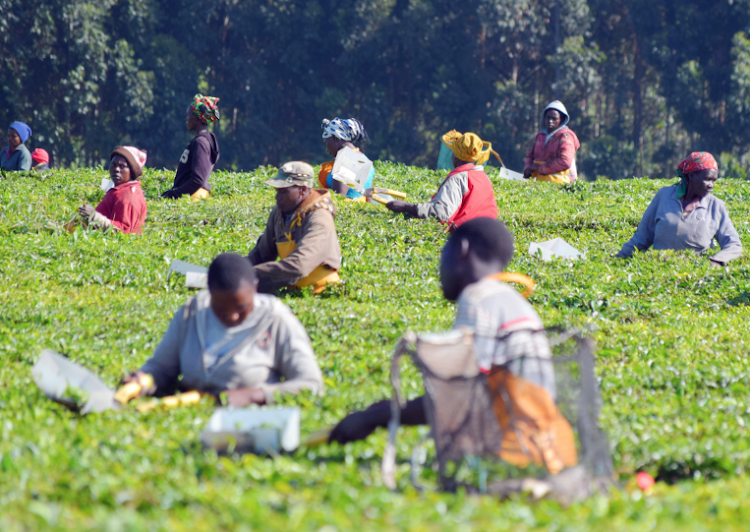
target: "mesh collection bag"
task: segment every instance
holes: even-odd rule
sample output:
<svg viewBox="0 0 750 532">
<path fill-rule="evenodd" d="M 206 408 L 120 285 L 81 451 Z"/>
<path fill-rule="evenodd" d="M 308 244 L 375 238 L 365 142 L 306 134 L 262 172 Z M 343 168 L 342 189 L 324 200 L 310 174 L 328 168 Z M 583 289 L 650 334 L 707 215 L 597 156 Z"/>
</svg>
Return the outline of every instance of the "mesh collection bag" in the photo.
<svg viewBox="0 0 750 532">
<path fill-rule="evenodd" d="M 400 385 L 400 361 L 407 354 L 423 375 L 425 392 L 424 401 L 426 417 L 431 429 L 429 436 L 434 440 L 439 481 L 443 489 L 453 489 L 457 482 L 447 474 L 449 463 L 459 464 L 464 459 L 490 457 L 524 469 L 532 463 L 545 468 L 551 475 L 563 478 L 573 470 L 575 478 L 609 478 L 613 472 L 608 444 L 598 425 L 600 399 L 594 369 L 594 343 L 577 331 L 518 331 L 496 338 L 498 352 L 511 346 L 524 352 L 539 354 L 514 357 L 502 366 L 493 366 L 488 375 L 480 371 L 475 357 L 473 336 L 470 330 L 455 330 L 442 334 L 406 334 L 398 344 L 392 361 L 391 374 L 394 392 L 388 442 L 383 457 L 382 473 L 384 484 L 395 490 L 395 445 L 401 409 L 405 404 Z M 515 480 L 495 487 L 497 492 L 524 490 L 522 484 Z M 412 482 L 417 485 L 413 458 Z M 547 332 L 555 335 L 548 343 Z"/>
</svg>

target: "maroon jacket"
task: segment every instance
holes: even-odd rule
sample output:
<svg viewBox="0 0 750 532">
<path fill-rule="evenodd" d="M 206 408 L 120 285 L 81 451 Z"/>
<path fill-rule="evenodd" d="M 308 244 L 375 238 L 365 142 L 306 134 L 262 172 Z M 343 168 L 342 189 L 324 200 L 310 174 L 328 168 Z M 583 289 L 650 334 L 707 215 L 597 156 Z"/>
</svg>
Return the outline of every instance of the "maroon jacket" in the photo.
<svg viewBox="0 0 750 532">
<path fill-rule="evenodd" d="M 571 129 L 565 127 L 557 130 L 550 139 L 545 146 L 546 133 L 542 132 L 538 133 L 531 148 L 526 157 L 524 165 L 524 171 L 530 167 L 536 161 L 544 161 L 544 164 L 540 165 L 538 172 L 543 175 L 553 174 L 570 169 L 571 173 L 570 179 L 572 183 L 578 178 L 572 167 L 576 152 L 580 147 L 580 143 L 576 135 Z"/>
<path fill-rule="evenodd" d="M 124 183 L 109 190 L 95 210 L 111 221 L 113 225 L 124 233 L 136 233 L 140 234 L 147 215 L 147 207 L 145 197 L 141 189 L 140 180 Z"/>
</svg>

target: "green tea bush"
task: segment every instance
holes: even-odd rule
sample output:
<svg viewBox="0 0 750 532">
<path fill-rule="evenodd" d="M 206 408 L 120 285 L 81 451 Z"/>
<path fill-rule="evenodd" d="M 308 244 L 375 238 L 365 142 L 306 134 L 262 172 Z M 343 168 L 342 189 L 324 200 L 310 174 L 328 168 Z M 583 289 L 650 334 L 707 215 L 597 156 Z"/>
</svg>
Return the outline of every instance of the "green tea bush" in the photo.
<svg viewBox="0 0 750 532">
<path fill-rule="evenodd" d="M 171 172 L 147 170 L 143 182 L 150 209 L 143 236 L 63 230 L 80 204 L 99 202 L 101 169 L 13 175 L 0 181 L 0 527 L 4 530 L 377 530 L 744 530 L 750 513 L 744 503 L 750 495 L 749 393 L 747 351 L 750 286 L 747 257 L 731 263 L 727 269 L 710 268 L 708 260 L 688 252 L 648 252 L 627 261 L 611 258 L 635 230 L 640 216 L 657 189 L 670 183 L 650 180 L 601 181 L 564 186 L 494 180 L 500 215 L 516 237 L 517 255 L 508 270 L 529 274 L 539 285 L 531 300 L 547 325 L 594 327 L 603 401 L 602 423 L 624 486 L 636 470 L 646 470 L 663 481 L 649 497 L 623 490 L 563 509 L 552 501 L 530 504 L 520 499 L 502 503 L 488 497 L 413 491 L 407 476 L 410 448 L 426 430 L 407 427 L 399 441 L 400 493 L 390 493 L 380 482 L 379 463 L 385 441 L 384 430 L 355 444 L 326 446 L 277 457 L 221 457 L 201 450 L 197 436 L 214 408 L 209 404 L 141 414 L 132 409 L 81 417 L 46 399 L 32 383 L 29 369 L 44 348 L 57 350 L 98 373 L 111 386 L 149 358 L 174 312 L 190 294 L 181 276 L 165 279 L 169 262 L 176 258 L 205 265 L 220 251 L 249 252 L 264 226 L 275 195 L 261 183 L 276 172 L 272 167 L 245 174 L 215 173 L 211 200 L 199 202 L 161 200 L 159 194 L 171 183 Z M 315 298 L 308 291 L 282 296 L 308 329 L 328 387 L 323 398 L 306 394 L 283 401 L 303 408 L 302 435 L 332 424 L 351 411 L 390 395 L 388 368 L 394 343 L 407 330 L 441 330 L 451 327 L 455 309 L 442 298 L 438 278 L 439 252 L 447 236 L 435 221 L 407 220 L 381 207 L 336 200 L 339 211 L 336 221 L 343 251 L 342 284 Z M 377 184 L 407 191 L 412 200 L 428 200 L 443 176 L 437 172 L 391 164 L 377 164 Z M 725 200 L 744 243 L 750 245 L 748 205 L 750 184 L 740 180 L 719 181 L 715 194 Z M 587 254 L 586 260 L 542 262 L 526 253 L 531 242 L 561 237 Z M 412 397 L 420 393 L 420 378 L 406 363 L 404 387 Z M 422 476 L 434 481 L 434 473 L 427 467 Z"/>
</svg>

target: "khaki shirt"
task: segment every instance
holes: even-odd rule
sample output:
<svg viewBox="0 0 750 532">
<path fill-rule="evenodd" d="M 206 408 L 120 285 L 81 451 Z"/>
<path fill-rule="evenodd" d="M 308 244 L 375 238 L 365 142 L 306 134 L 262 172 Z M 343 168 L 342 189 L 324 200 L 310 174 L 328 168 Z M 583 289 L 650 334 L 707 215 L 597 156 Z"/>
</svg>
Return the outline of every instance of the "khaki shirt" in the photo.
<svg viewBox="0 0 750 532">
<path fill-rule="evenodd" d="M 341 252 L 334 222 L 335 209 L 329 191 L 313 189 L 311 194 L 298 208 L 293 214 L 285 218 L 278 207 L 274 207 L 270 214 L 264 233 L 260 235 L 255 246 L 250 252 L 248 257 L 254 266 L 262 288 L 279 288 L 293 285 L 310 274 L 321 265 L 335 272 L 341 267 Z M 295 249 L 282 260 L 276 260 L 279 256 L 278 244 L 283 245 L 290 242 L 295 242 Z"/>
</svg>

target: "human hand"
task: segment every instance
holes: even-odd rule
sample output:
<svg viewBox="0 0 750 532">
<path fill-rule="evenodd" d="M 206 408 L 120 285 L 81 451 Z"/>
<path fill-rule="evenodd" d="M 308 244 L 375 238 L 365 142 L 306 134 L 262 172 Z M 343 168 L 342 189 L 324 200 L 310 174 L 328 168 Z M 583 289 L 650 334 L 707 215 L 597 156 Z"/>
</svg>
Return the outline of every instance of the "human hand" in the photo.
<svg viewBox="0 0 750 532">
<path fill-rule="evenodd" d="M 529 179 L 533 173 L 534 171 L 535 170 L 531 167 L 525 169 L 523 174 L 523 178 L 525 179 Z"/>
<path fill-rule="evenodd" d="M 228 406 L 241 407 L 251 404 L 257 404 L 262 405 L 266 403 L 266 400 L 264 391 L 258 388 L 242 388 L 238 389 L 225 391 Z"/>
<path fill-rule="evenodd" d="M 140 370 L 139 370 L 123 377 L 120 382 L 121 385 L 132 383 L 136 383 L 141 386 L 142 392 L 138 395 L 150 394 L 155 391 L 155 385 L 153 376 Z"/>
<path fill-rule="evenodd" d="M 95 212 L 95 208 L 91 205 L 85 204 L 86 205 L 82 205 L 79 209 L 79 213 L 82 217 L 87 218 L 88 218 Z"/>
<path fill-rule="evenodd" d="M 724 267 L 724 264 L 720 262 L 716 261 L 715 261 L 712 259 L 710 259 L 710 262 L 711 266 L 716 267 Z"/>
</svg>

